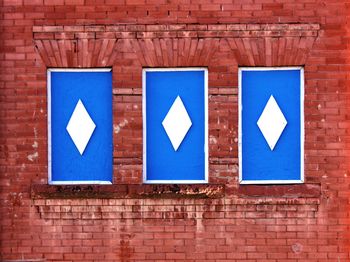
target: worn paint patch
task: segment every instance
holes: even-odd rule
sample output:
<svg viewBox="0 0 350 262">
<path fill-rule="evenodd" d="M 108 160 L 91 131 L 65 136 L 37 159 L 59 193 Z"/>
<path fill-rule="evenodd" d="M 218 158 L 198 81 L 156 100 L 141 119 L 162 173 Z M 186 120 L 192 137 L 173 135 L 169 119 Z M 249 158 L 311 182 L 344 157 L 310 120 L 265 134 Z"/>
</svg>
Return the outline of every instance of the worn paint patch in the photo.
<svg viewBox="0 0 350 262">
<path fill-rule="evenodd" d="M 210 136 L 209 140 L 210 144 L 217 144 L 217 140 L 216 137 L 212 136 Z"/>
<path fill-rule="evenodd" d="M 32 145 L 32 146 L 34 149 L 38 148 L 38 143 L 39 142 L 35 141 L 34 142 Z"/>
<path fill-rule="evenodd" d="M 121 129 L 127 125 L 129 123 L 127 119 L 124 119 L 123 121 L 118 124 L 119 125 L 114 126 L 114 131 L 117 135 L 121 130 Z"/>
<path fill-rule="evenodd" d="M 296 243 L 292 245 L 292 251 L 297 254 L 300 254 L 301 253 L 303 249 L 303 245 L 299 243 Z"/>
<path fill-rule="evenodd" d="M 38 158 L 39 156 L 38 152 L 34 152 L 34 153 L 27 156 L 27 159 L 32 162 Z"/>
</svg>

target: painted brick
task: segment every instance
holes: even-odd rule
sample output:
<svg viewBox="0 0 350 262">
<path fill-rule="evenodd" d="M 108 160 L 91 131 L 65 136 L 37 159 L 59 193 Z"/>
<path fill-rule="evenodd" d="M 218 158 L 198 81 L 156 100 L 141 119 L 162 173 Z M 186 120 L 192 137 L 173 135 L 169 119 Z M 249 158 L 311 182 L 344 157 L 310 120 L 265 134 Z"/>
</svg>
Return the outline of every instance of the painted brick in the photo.
<svg viewBox="0 0 350 262">
<path fill-rule="evenodd" d="M 349 194 L 349 124 L 348 115 L 350 58 L 349 41 L 349 5 L 341 1 L 328 4 L 326 9 L 320 2 L 306 1 L 239 0 L 185 1 L 168 5 L 165 1 L 143 0 L 118 1 L 86 0 L 4 0 L 0 60 L 0 112 L 2 126 L 0 130 L 0 229 L 1 233 L 0 260 L 39 259 L 50 261 L 237 261 L 310 261 L 349 260 L 350 239 Z M 113 67 L 114 161 L 114 184 L 142 184 L 142 67 L 190 67 L 194 66 L 209 67 L 209 109 L 210 183 L 225 184 L 225 194 L 218 199 L 202 199 L 191 196 L 180 198 L 166 198 L 164 194 L 152 199 L 139 195 L 147 189 L 133 191 L 135 195 L 130 199 L 116 198 L 106 199 L 97 194 L 94 199 L 85 199 L 83 195 L 36 199 L 31 193 L 32 184 L 47 184 L 47 126 L 46 67 Z M 238 66 L 296 66 L 305 65 L 305 185 L 243 187 L 238 184 Z"/>
</svg>

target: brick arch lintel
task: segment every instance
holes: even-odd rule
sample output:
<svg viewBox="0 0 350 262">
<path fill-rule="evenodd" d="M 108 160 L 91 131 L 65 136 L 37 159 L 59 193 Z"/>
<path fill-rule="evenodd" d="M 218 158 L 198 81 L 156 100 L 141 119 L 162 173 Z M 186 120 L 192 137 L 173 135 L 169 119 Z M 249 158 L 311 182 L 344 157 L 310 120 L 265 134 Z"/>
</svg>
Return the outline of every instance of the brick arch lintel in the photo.
<svg viewBox="0 0 350 262">
<path fill-rule="evenodd" d="M 321 28 L 318 24 L 228 24 L 212 25 L 176 24 L 174 25 L 112 25 L 80 26 L 33 26 L 33 32 L 34 44 L 43 61 L 47 67 L 111 67 L 117 62 L 116 58 L 119 53 L 124 52 L 126 48 L 131 49 L 136 55 L 142 67 L 210 66 L 212 59 L 211 59 L 222 43 L 228 44 L 238 65 L 243 66 L 281 66 L 304 65 Z"/>
</svg>

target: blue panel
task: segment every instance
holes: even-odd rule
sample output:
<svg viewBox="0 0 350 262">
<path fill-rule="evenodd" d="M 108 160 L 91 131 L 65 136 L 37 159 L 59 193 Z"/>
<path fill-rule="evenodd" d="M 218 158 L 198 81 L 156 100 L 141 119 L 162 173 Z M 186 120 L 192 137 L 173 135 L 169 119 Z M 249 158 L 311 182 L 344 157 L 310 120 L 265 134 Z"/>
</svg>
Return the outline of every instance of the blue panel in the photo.
<svg viewBox="0 0 350 262">
<path fill-rule="evenodd" d="M 146 119 L 147 131 L 146 135 L 147 150 L 146 154 L 147 160 L 147 180 L 205 180 L 205 85 L 205 71 L 162 71 L 160 72 L 150 71 L 146 73 Z M 192 125 L 177 151 L 174 150 L 170 141 L 162 125 L 162 123 L 177 96 L 181 98 L 192 122 Z"/>
<path fill-rule="evenodd" d="M 301 121 L 300 117 L 301 89 L 301 70 L 294 70 L 250 71 L 242 71 L 242 113 L 242 177 L 243 181 L 256 180 L 301 180 Z M 276 100 L 288 123 L 278 141 L 273 151 L 271 151 L 257 124 L 257 122 L 267 103 L 272 94 Z"/>
<path fill-rule="evenodd" d="M 112 85 L 111 72 L 51 72 L 51 115 L 52 145 L 52 181 L 85 181 L 89 180 L 108 181 L 112 181 Z M 66 129 L 67 125 L 79 99 L 82 101 L 86 109 L 96 126 L 96 127 L 82 156 L 73 142 Z"/>
</svg>

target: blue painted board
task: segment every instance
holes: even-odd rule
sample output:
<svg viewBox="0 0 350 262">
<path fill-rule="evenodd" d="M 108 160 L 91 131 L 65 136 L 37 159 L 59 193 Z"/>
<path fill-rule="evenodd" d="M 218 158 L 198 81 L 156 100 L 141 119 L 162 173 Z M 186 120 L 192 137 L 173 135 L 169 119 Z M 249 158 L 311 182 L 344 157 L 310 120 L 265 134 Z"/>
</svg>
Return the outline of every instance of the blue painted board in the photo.
<svg viewBox="0 0 350 262">
<path fill-rule="evenodd" d="M 241 97 L 242 109 L 241 113 L 242 119 L 242 181 L 259 180 L 301 180 L 301 145 L 301 111 L 301 70 L 297 69 L 290 70 L 263 70 L 259 71 L 253 70 L 242 70 L 242 76 Z M 288 123 L 278 141 L 273 151 L 271 151 L 257 124 L 257 122 L 267 103 L 272 94 L 276 100 Z M 273 128 L 272 122 L 270 127 Z"/>
<path fill-rule="evenodd" d="M 205 70 L 199 71 L 146 71 L 146 124 L 147 128 L 146 133 L 146 180 L 205 180 L 205 76 Z M 175 151 L 162 125 L 162 123 L 177 96 L 181 98 L 192 122 L 192 125 L 177 151 Z"/>
<path fill-rule="evenodd" d="M 51 144 L 52 158 L 51 177 L 52 181 L 112 181 L 112 152 L 113 148 L 112 143 L 112 76 L 111 72 L 75 72 L 51 72 Z M 86 109 L 96 126 L 96 127 L 82 156 L 73 142 L 66 129 L 67 125 L 79 99 L 82 101 Z"/>
</svg>

